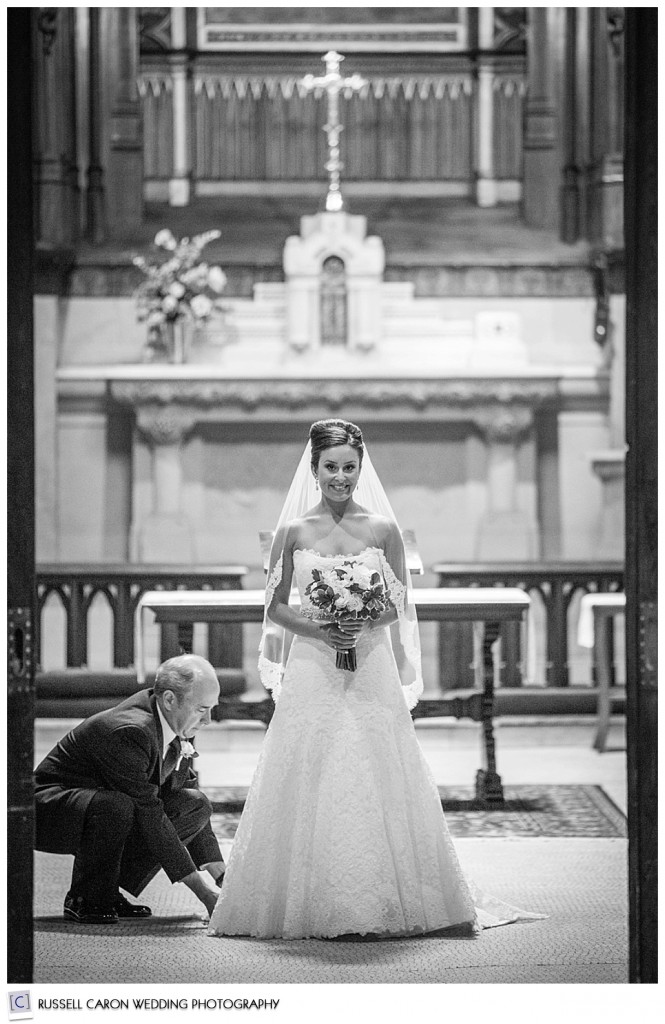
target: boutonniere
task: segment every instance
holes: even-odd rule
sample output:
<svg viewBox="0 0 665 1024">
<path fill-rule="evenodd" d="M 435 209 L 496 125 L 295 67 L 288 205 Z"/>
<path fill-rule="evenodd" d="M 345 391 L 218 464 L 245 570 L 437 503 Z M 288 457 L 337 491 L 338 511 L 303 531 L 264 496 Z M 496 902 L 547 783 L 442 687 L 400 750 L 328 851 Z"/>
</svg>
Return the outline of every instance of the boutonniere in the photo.
<svg viewBox="0 0 665 1024">
<path fill-rule="evenodd" d="M 194 758 L 199 756 L 193 744 L 189 740 L 181 739 L 180 744 L 180 752 L 176 764 L 176 771 L 179 770 L 183 758 Z"/>
</svg>

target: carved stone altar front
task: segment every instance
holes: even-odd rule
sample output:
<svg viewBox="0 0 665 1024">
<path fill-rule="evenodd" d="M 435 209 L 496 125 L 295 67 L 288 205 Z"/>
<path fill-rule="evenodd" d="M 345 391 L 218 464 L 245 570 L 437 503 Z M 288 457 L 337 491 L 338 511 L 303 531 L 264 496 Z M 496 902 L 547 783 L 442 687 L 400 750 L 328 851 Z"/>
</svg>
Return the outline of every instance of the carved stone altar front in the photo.
<svg viewBox="0 0 665 1024">
<path fill-rule="evenodd" d="M 256 477 L 253 488 L 261 489 L 266 452 L 255 446 L 263 436 L 276 448 L 297 441 L 276 488 L 286 491 L 295 455 L 305 439 L 308 423 L 324 416 L 344 416 L 361 422 L 369 439 L 386 433 L 385 423 L 392 422 L 389 437 L 412 436 L 414 466 L 422 463 L 417 437 L 424 432 L 435 461 L 426 457 L 418 486 L 427 488 L 448 471 L 437 464 L 436 435 L 445 449 L 448 437 L 459 437 L 460 469 L 467 481 L 459 496 L 456 514 L 475 516 L 475 537 L 467 555 L 481 559 L 528 560 L 538 556 L 540 543 L 537 510 L 537 482 L 520 480 L 520 467 L 535 462 L 534 421 L 543 412 L 579 402 L 581 381 L 551 377 L 400 379 L 328 379 L 317 375 L 309 378 L 226 379 L 203 372 L 203 368 L 167 367 L 161 379 L 151 379 L 155 366 L 110 370 L 109 391 L 112 401 L 131 412 L 136 425 L 134 444 L 134 490 L 131 557 L 139 561 L 201 561 L 202 532 L 209 528 L 192 496 L 204 483 L 188 483 L 200 445 L 231 441 L 245 453 L 233 472 L 214 482 L 223 505 L 233 490 L 237 500 L 250 503 L 242 527 L 250 530 L 249 551 L 255 543 L 258 530 L 270 525 L 274 510 L 249 525 L 256 513 L 256 496 L 241 497 L 249 479 Z M 424 508 L 409 490 L 419 507 L 407 511 L 410 526 L 433 517 L 432 528 L 441 531 L 440 546 L 454 525 L 450 514 L 436 527 L 437 491 L 431 491 L 432 508 Z M 71 398 L 86 391 L 81 370 L 61 374 L 61 386 Z M 602 403 L 602 389 L 587 381 L 586 401 Z M 234 548 L 229 526 L 219 523 L 220 541 Z M 482 477 L 478 479 L 472 463 L 476 458 Z"/>
</svg>

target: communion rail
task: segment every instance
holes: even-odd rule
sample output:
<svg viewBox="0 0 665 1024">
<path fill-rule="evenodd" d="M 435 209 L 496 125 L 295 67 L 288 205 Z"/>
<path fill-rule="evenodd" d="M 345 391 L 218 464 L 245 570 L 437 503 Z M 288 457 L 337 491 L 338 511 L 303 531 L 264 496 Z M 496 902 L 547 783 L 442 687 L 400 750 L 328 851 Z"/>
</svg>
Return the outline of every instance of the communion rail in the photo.
<svg viewBox="0 0 665 1024">
<path fill-rule="evenodd" d="M 532 599 L 532 616 L 539 606 L 544 620 L 545 648 L 545 685 L 548 689 L 569 687 L 570 675 L 569 669 L 570 643 L 576 623 L 571 621 L 571 605 L 580 594 L 622 591 L 624 584 L 623 564 L 619 562 L 570 562 L 543 563 L 438 563 L 431 567 L 437 578 L 439 587 L 517 587 L 527 592 Z M 439 656 L 440 678 L 454 681 L 452 688 L 471 686 L 475 660 L 472 627 L 469 623 L 441 623 L 439 627 Z M 502 643 L 502 664 L 501 685 L 508 687 L 522 687 L 526 675 L 521 631 L 517 623 L 503 623 L 500 632 Z M 614 635 L 608 629 L 608 663 L 614 667 Z M 596 684 L 596 668 L 594 664 L 591 682 Z"/>
<path fill-rule="evenodd" d="M 136 607 L 143 593 L 154 590 L 199 589 L 240 589 L 247 570 L 245 566 L 200 566 L 194 567 L 124 564 L 41 564 L 36 569 L 37 601 L 37 626 L 35 642 L 35 663 L 41 665 L 41 639 L 43 610 L 50 597 L 57 595 L 65 614 L 66 646 L 66 664 L 69 669 L 86 666 L 88 659 L 89 614 L 94 601 L 100 594 L 106 601 L 112 617 L 113 668 L 122 668 L 134 665 Z M 208 657 L 218 667 L 242 667 L 242 624 L 210 625 L 208 631 Z M 172 641 L 176 631 L 174 627 L 166 626 L 161 630 L 161 647 L 164 651 Z"/>
<path fill-rule="evenodd" d="M 112 667 L 127 668 L 134 664 L 136 606 L 143 593 L 150 590 L 200 589 L 240 589 L 247 570 L 244 566 L 201 566 L 195 567 L 122 564 L 42 564 L 37 567 L 37 596 L 36 665 L 40 666 L 42 615 L 47 601 L 56 594 L 64 613 L 66 667 L 79 669 L 88 663 L 89 612 L 99 594 L 106 601 L 112 621 Z M 533 614 L 539 616 L 544 654 L 544 689 L 568 688 L 570 650 L 576 624 L 571 612 L 574 599 L 584 593 L 611 592 L 623 589 L 623 567 L 621 563 L 575 562 L 545 563 L 438 563 L 432 567 L 439 587 L 518 587 L 531 595 Z M 438 623 L 439 682 L 443 690 L 473 687 L 476 657 L 471 623 Z M 208 657 L 218 668 L 241 668 L 243 656 L 242 624 L 209 624 L 208 629 Z M 506 622 L 501 627 L 501 688 L 521 688 L 527 676 L 520 625 Z M 161 628 L 161 652 L 172 649 L 177 627 L 165 624 Z M 612 631 L 608 633 L 608 664 L 614 663 Z M 595 683 L 595 666 L 588 682 Z"/>
</svg>

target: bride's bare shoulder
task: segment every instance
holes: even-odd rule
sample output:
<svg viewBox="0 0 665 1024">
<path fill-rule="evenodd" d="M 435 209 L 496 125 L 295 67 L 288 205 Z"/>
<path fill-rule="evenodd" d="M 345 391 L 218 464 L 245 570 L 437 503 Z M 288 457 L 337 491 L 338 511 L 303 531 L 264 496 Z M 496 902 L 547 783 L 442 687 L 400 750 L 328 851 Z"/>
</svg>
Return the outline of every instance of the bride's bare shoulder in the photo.
<svg viewBox="0 0 665 1024">
<path fill-rule="evenodd" d="M 318 521 L 318 515 L 312 511 L 308 511 L 301 516 L 286 523 L 284 528 L 285 532 L 285 536 L 284 540 L 285 544 L 292 548 L 307 546 L 309 540 L 315 533 L 316 522 Z"/>
<path fill-rule="evenodd" d="M 367 524 L 374 537 L 383 544 L 395 536 L 399 531 L 396 523 L 387 517 L 372 513 L 367 513 Z"/>
</svg>

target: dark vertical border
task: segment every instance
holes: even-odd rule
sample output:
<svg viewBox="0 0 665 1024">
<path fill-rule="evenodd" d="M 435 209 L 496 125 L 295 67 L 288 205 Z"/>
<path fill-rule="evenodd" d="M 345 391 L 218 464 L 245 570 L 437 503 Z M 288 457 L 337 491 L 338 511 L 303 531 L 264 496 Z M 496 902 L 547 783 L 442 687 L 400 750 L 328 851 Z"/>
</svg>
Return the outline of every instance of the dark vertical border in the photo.
<svg viewBox="0 0 665 1024">
<path fill-rule="evenodd" d="M 8 154 L 7 171 L 8 282 L 7 424 L 8 470 L 8 678 L 7 734 L 8 780 L 8 982 L 31 982 L 33 965 L 33 782 L 34 668 L 32 660 L 34 621 L 34 443 L 33 390 L 33 249 L 31 35 L 31 9 L 9 8 L 7 14 L 8 91 L 7 96 Z"/>
<path fill-rule="evenodd" d="M 657 691 L 656 654 L 657 568 L 657 201 L 657 8 L 626 8 L 625 238 L 626 244 L 626 423 L 628 450 L 626 460 L 626 635 L 628 756 L 630 981 L 636 983 L 657 982 Z"/>
</svg>

